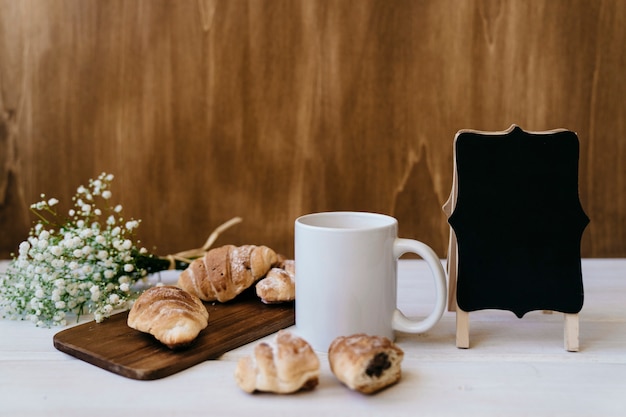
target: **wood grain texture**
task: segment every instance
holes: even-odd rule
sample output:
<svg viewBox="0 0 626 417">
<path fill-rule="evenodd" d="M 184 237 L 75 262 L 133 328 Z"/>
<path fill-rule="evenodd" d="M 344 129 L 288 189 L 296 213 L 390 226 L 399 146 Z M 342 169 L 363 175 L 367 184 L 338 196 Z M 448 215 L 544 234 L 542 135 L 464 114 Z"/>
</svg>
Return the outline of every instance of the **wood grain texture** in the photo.
<svg viewBox="0 0 626 417">
<path fill-rule="evenodd" d="M 504 130 L 514 123 L 529 131 L 565 128 L 576 132 L 581 140 L 580 199 L 592 222 L 583 236 L 583 257 L 626 257 L 626 146 L 621 138 L 626 128 L 626 47 L 626 2 L 615 0 L 462 1 L 307 0 L 186 0 L 182 1 L 0 0 L 0 257 L 7 257 L 26 236 L 31 220 L 27 208 L 42 192 L 67 202 L 78 186 L 103 171 L 115 173 L 114 200 L 123 204 L 125 216 L 143 219 L 138 235 L 144 245 L 161 255 L 201 245 L 213 228 L 234 216 L 241 216 L 245 222 L 220 237 L 219 243 L 264 244 L 290 256 L 293 251 L 293 222 L 300 214 L 324 210 L 368 210 L 397 216 L 402 236 L 419 238 L 445 257 L 449 229 L 442 208 L 452 185 L 452 140 L 459 129 Z"/>
<path fill-rule="evenodd" d="M 254 293 L 248 294 L 229 303 L 205 303 L 209 316 L 209 324 L 186 349 L 170 350 L 150 335 L 130 328 L 127 324 L 128 312 L 115 314 L 102 323 L 89 322 L 63 330 L 54 335 L 53 340 L 54 346 L 59 350 L 100 368 L 132 379 L 145 380 L 153 380 L 166 377 L 210 359 L 216 359 L 231 350 L 293 325 L 295 321 L 293 303 L 270 305 L 263 304 Z"/>
</svg>

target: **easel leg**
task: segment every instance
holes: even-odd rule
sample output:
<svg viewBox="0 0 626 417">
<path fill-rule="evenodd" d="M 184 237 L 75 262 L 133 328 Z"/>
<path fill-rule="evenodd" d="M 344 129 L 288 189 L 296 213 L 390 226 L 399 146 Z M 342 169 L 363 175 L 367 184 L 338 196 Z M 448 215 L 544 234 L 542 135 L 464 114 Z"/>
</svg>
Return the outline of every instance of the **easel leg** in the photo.
<svg viewBox="0 0 626 417">
<path fill-rule="evenodd" d="M 564 339 L 565 349 L 570 352 L 575 352 L 579 351 L 579 318 L 578 314 L 565 314 L 564 329 Z"/>
<path fill-rule="evenodd" d="M 448 250 L 447 268 L 448 282 L 448 311 L 455 311 L 456 307 L 456 295 L 457 273 L 457 245 L 455 236 L 453 231 L 451 229 L 450 240 Z"/>
<path fill-rule="evenodd" d="M 469 348 L 469 313 L 460 309 L 457 304 L 456 309 L 456 344 L 457 348 L 465 349 Z"/>
</svg>

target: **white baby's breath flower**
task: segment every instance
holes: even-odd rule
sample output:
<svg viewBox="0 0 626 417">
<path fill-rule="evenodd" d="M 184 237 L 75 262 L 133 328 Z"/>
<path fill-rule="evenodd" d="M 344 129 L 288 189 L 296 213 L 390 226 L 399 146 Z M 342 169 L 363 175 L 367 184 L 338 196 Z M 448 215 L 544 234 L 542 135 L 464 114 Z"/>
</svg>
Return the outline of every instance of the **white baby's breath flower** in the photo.
<svg viewBox="0 0 626 417">
<path fill-rule="evenodd" d="M 41 195 L 41 200 L 29 206 L 40 220 L 32 228 L 27 239 L 19 245 L 18 254 L 10 263 L 6 273 L 0 273 L 0 315 L 4 317 L 29 320 L 39 326 L 66 325 L 68 313 L 78 316 L 85 313 L 93 314 L 96 321 L 101 322 L 116 309 L 129 308 L 137 294 L 135 284 L 146 276 L 148 272 L 167 269 L 169 264 L 149 255 L 145 248 L 137 248 L 133 242 L 133 235 L 140 224 L 139 220 L 124 220 L 118 214 L 123 210 L 120 204 L 114 205 L 109 202 L 112 197 L 110 186 L 114 175 L 103 173 L 94 180 L 90 180 L 88 186 L 79 186 L 73 199 L 73 207 L 68 211 L 69 217 L 58 216 L 52 208 L 59 204 L 59 200 Z"/>
<path fill-rule="evenodd" d="M 64 239 L 60 242 L 62 246 L 66 249 L 73 249 L 74 247 L 74 242 L 72 238 L 70 236 L 69 239 L 67 234 Z"/>
<path fill-rule="evenodd" d="M 30 248 L 30 244 L 28 242 L 24 241 L 19 246 L 19 251 L 20 255 L 26 255 L 28 252 Z"/>
<path fill-rule="evenodd" d="M 65 264 L 65 260 L 63 259 L 56 258 L 51 261 L 51 266 L 58 269 L 63 267 Z"/>
<path fill-rule="evenodd" d="M 68 294 L 72 297 L 76 297 L 79 292 L 80 289 L 76 286 L 70 286 L 72 287 L 68 288 L 67 293 Z M 75 308 L 78 304 L 77 298 L 73 298 L 69 300 L 68 305 L 71 308 Z"/>
<path fill-rule="evenodd" d="M 34 248 L 36 248 L 38 244 L 39 240 L 37 237 L 33 236 L 31 236 L 30 238 L 29 236 L 28 242 L 29 242 L 31 247 Z"/>
</svg>

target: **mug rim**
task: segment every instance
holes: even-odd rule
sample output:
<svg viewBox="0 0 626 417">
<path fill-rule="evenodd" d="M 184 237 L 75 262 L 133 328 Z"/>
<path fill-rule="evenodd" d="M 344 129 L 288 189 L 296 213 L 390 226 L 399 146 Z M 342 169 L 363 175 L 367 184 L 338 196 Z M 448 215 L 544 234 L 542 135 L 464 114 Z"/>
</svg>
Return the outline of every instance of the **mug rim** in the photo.
<svg viewBox="0 0 626 417">
<path fill-rule="evenodd" d="M 336 231 L 340 232 L 376 230 L 389 228 L 397 224 L 397 219 L 391 216 L 382 213 L 355 211 L 329 211 L 325 212 L 316 212 L 303 215 L 297 218 L 295 222 L 297 226 L 315 230 Z M 359 225 L 345 226 L 333 225 L 332 222 L 336 222 L 339 219 L 348 219 L 348 218 L 361 220 L 365 219 L 371 223 Z"/>
</svg>

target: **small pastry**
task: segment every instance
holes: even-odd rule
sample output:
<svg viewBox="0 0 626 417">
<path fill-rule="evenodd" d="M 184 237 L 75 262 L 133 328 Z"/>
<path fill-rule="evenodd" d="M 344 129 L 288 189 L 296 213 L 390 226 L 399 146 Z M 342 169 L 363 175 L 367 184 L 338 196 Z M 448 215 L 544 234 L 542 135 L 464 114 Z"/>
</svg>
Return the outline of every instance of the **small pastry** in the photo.
<svg viewBox="0 0 626 417">
<path fill-rule="evenodd" d="M 262 303 L 271 304 L 292 301 L 295 299 L 295 279 L 294 274 L 285 269 L 277 268 L 272 268 L 267 274 L 265 278 L 261 279 L 255 286 L 257 296 L 260 296 Z"/>
<path fill-rule="evenodd" d="M 403 359 L 404 352 L 388 338 L 384 337 L 361 334 L 357 334 L 346 337 L 342 336 L 335 339 L 330 345 L 328 354 L 331 371 L 341 382 L 351 389 L 366 394 L 371 394 L 399 381 L 401 377 L 401 363 Z"/>
<path fill-rule="evenodd" d="M 285 259 L 281 259 L 278 263 L 277 267 L 286 271 L 291 274 L 295 276 L 295 260 Z"/>
<path fill-rule="evenodd" d="M 303 339 L 286 330 L 280 330 L 272 342 L 262 342 L 256 345 L 252 355 L 240 359 L 235 370 L 235 377 L 237 385 L 246 392 L 251 393 L 257 391 L 284 394 L 292 393 L 302 390 L 311 390 L 318 384 L 320 369 L 319 359 L 309 344 Z"/>
<path fill-rule="evenodd" d="M 205 301 L 213 301 L 226 302 L 231 300 L 267 274 L 267 273 L 277 261 L 277 255 L 273 250 L 265 246 L 246 245 L 237 247 L 233 245 L 227 245 L 209 250 L 203 257 L 195 260 L 180 274 L 178 282 L 179 287 Z"/>
<path fill-rule="evenodd" d="M 127 321 L 128 326 L 139 331 L 151 334 L 158 340 L 171 349 L 178 349 L 189 345 L 198 335 L 201 330 L 207 327 L 209 314 L 201 300 L 179 288 L 172 286 L 157 286 L 144 291 L 134 303 L 129 313 Z"/>
</svg>

